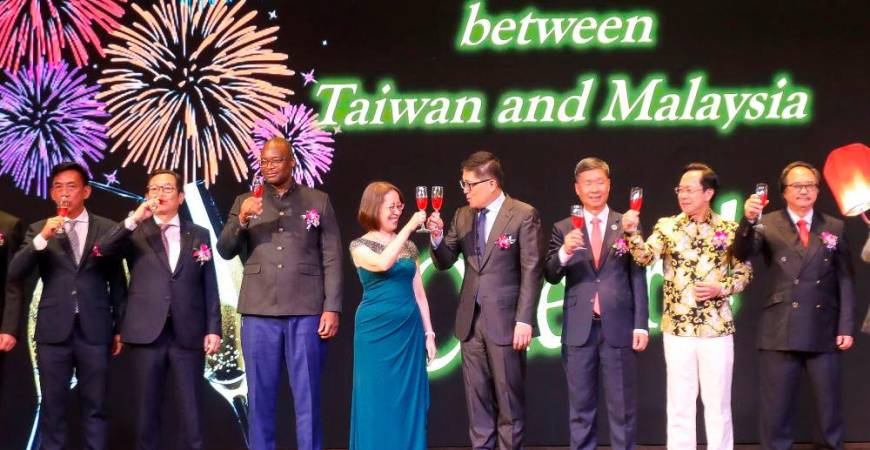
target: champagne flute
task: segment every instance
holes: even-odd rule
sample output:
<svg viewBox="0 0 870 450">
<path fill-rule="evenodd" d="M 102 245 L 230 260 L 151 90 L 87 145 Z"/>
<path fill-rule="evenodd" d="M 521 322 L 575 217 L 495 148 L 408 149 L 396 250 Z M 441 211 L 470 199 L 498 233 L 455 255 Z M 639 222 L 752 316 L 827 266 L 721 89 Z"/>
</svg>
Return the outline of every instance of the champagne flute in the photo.
<svg viewBox="0 0 870 450">
<path fill-rule="evenodd" d="M 415 196 L 417 208 L 421 211 L 425 211 L 428 205 L 428 188 L 425 186 L 417 186 L 415 189 Z M 421 224 L 421 227 L 415 232 L 420 233 L 429 233 L 430 231 L 425 226 L 425 224 Z"/>
<path fill-rule="evenodd" d="M 55 230 L 55 235 L 61 235 L 65 234 L 64 226 L 68 219 L 70 204 L 68 197 L 64 196 L 59 201 L 56 207 L 56 211 L 57 215 L 63 218 L 63 224 Z"/>
<path fill-rule="evenodd" d="M 632 187 L 630 193 L 630 209 L 635 211 L 640 212 L 642 206 L 643 200 L 643 189 L 640 187 Z"/>
<path fill-rule="evenodd" d="M 755 189 L 755 193 L 759 198 L 762 204 L 762 209 L 767 202 L 769 189 L 767 183 L 758 183 Z M 755 229 L 760 230 L 764 229 L 764 225 L 761 223 L 762 213 L 760 213 L 756 221 Z"/>
<path fill-rule="evenodd" d="M 439 213 L 443 203 L 443 186 L 431 186 L 431 196 L 432 206 L 435 211 Z"/>
<path fill-rule="evenodd" d="M 585 220 L 584 211 L 582 205 L 576 204 L 571 206 L 571 219 L 574 229 L 581 230 L 585 225 Z M 579 249 L 586 249 L 582 245 Z"/>
<path fill-rule="evenodd" d="M 251 193 L 254 198 L 262 198 L 264 187 L 264 180 L 261 175 L 257 175 L 253 177 L 251 185 Z M 251 215 L 249 219 L 256 219 L 259 215 Z"/>
</svg>

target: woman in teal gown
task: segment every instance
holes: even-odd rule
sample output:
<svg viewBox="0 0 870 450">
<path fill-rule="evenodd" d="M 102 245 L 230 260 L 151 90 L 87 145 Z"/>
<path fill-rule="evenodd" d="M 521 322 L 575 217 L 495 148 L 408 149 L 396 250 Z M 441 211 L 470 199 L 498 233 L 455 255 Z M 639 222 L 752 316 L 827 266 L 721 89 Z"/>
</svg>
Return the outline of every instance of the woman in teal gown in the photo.
<svg viewBox="0 0 870 450">
<path fill-rule="evenodd" d="M 426 448 L 427 417 L 430 399 L 426 365 L 435 355 L 435 345 L 428 305 L 417 263 L 417 249 L 407 238 L 426 220 L 425 212 L 418 211 L 401 230 L 397 232 L 399 218 L 404 206 L 403 198 L 397 187 L 385 182 L 373 182 L 363 192 L 358 219 L 368 233 L 350 243 L 350 251 L 363 287 L 363 296 L 355 317 L 353 385 L 349 450 L 422 450 Z"/>
</svg>

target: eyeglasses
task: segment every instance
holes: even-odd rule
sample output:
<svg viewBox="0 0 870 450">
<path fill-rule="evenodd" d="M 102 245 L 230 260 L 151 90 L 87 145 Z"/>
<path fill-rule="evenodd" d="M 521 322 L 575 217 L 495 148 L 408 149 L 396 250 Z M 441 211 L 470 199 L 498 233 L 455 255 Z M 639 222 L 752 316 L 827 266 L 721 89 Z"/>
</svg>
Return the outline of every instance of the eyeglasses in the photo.
<svg viewBox="0 0 870 450">
<path fill-rule="evenodd" d="M 704 190 L 704 188 L 697 188 L 681 187 L 679 186 L 674 188 L 674 191 L 676 195 L 684 194 L 688 194 L 690 195 Z"/>
<path fill-rule="evenodd" d="M 285 162 L 287 158 L 281 157 L 277 157 L 279 158 L 265 159 L 261 159 L 260 162 L 260 166 L 263 167 L 275 166 L 279 166 Z"/>
<path fill-rule="evenodd" d="M 401 203 L 399 204 L 387 205 L 386 209 L 390 210 L 391 211 L 395 210 L 395 211 L 400 213 L 404 210 L 405 205 Z"/>
<path fill-rule="evenodd" d="M 176 192 L 176 186 L 169 184 L 165 184 L 163 185 L 151 185 L 147 186 L 147 190 L 149 194 L 154 194 L 163 193 L 170 194 Z"/>
<path fill-rule="evenodd" d="M 785 186 L 799 192 L 806 190 L 808 192 L 814 192 L 818 190 L 818 185 L 814 183 L 792 183 Z"/>
<path fill-rule="evenodd" d="M 482 180 L 473 182 L 466 181 L 464 180 L 460 180 L 459 183 L 460 186 L 463 191 L 472 189 L 476 186 L 483 183 L 490 181 L 492 181 L 492 179 L 484 179 L 486 180 Z"/>
</svg>

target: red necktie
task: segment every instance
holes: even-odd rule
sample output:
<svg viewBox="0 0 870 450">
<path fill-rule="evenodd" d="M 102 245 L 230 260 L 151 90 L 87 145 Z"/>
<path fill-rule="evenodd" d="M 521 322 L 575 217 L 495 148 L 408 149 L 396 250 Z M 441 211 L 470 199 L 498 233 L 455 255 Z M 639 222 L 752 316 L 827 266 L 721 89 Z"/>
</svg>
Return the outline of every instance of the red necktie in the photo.
<svg viewBox="0 0 870 450">
<path fill-rule="evenodd" d="M 809 239 L 809 231 L 807 226 L 807 222 L 802 219 L 797 221 L 797 223 L 799 230 L 799 236 L 802 244 L 805 248 L 808 247 Z"/>
<path fill-rule="evenodd" d="M 603 242 L 600 226 L 599 227 L 601 220 L 596 217 L 591 220 L 592 227 L 591 238 L 591 243 L 594 261 L 596 268 L 598 268 L 600 264 L 600 259 L 602 243 Z M 600 316 L 599 294 L 596 292 L 593 302 L 593 313 Z"/>
</svg>

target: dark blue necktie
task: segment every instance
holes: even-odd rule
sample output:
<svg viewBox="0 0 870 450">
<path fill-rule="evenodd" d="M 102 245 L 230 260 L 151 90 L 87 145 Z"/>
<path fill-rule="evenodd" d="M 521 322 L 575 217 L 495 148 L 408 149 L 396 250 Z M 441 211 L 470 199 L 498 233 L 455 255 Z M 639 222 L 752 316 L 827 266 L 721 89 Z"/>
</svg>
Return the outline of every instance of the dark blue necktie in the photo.
<svg viewBox="0 0 870 450">
<path fill-rule="evenodd" d="M 482 208 L 479 212 L 477 219 L 476 239 L 478 263 L 481 264 L 485 250 L 487 237 L 486 234 L 486 215 L 488 211 L 486 208 Z"/>
</svg>

